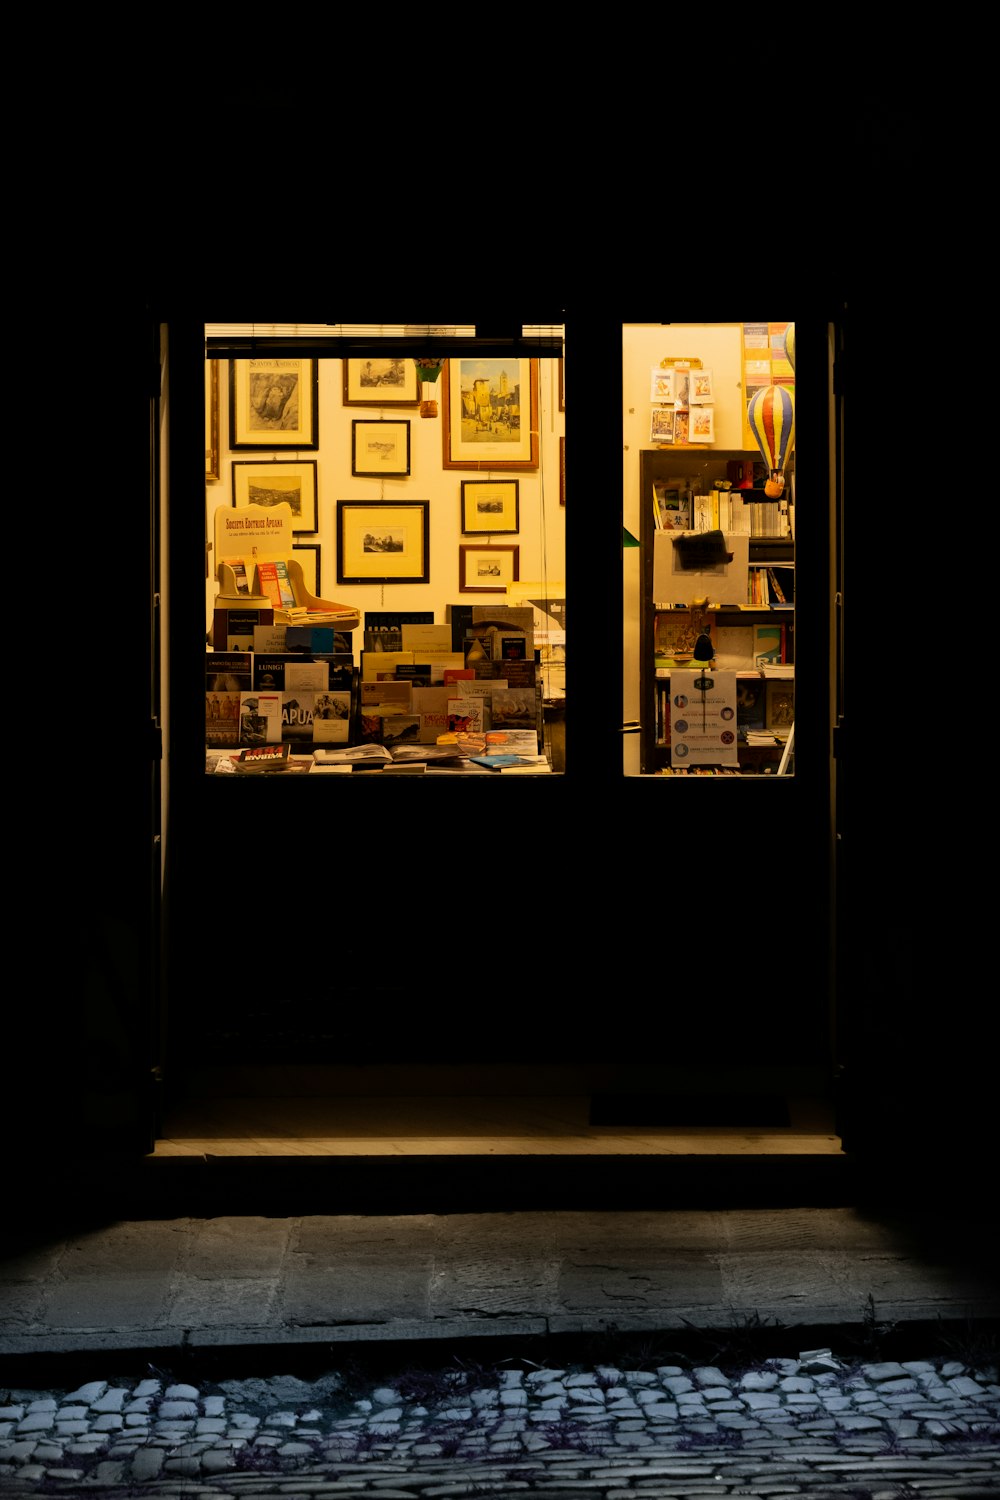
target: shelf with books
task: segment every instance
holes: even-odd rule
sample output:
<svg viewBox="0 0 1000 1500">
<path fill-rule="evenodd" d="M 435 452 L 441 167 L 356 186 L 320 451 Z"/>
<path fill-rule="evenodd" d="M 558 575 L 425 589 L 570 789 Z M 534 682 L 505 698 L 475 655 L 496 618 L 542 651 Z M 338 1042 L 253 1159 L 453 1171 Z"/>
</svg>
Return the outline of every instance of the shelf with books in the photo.
<svg viewBox="0 0 1000 1500">
<path fill-rule="evenodd" d="M 708 668 L 716 673 L 731 673 L 725 691 L 736 696 L 725 711 L 735 714 L 739 694 L 751 688 L 761 710 L 760 734 L 769 733 L 764 719 L 768 679 L 780 680 L 782 715 L 787 715 L 794 705 L 795 580 L 795 543 L 791 534 L 767 536 L 743 533 L 743 555 L 748 559 L 745 583 L 732 590 L 732 568 L 726 580 L 729 596 L 697 619 L 689 608 L 662 608 L 654 596 L 654 553 L 664 545 L 654 499 L 690 484 L 703 490 L 726 476 L 729 463 L 747 455 L 712 451 L 693 460 L 689 450 L 643 450 L 640 456 L 640 494 L 650 497 L 640 516 L 641 582 L 639 631 L 640 665 L 640 773 L 653 775 L 669 769 L 675 757 L 670 708 L 680 689 L 672 678 L 683 673 L 692 683 L 702 663 L 694 657 L 692 635 L 708 635 L 714 649 Z M 780 738 L 771 735 L 766 744 L 748 744 L 744 724 L 720 725 L 720 738 L 731 728 L 719 763 L 736 761 L 743 776 L 776 773 L 782 747 Z M 701 587 L 691 598 L 704 597 L 705 573 L 699 575 Z M 692 504 L 692 519 L 706 511 Z M 716 526 L 722 531 L 720 510 Z"/>
</svg>

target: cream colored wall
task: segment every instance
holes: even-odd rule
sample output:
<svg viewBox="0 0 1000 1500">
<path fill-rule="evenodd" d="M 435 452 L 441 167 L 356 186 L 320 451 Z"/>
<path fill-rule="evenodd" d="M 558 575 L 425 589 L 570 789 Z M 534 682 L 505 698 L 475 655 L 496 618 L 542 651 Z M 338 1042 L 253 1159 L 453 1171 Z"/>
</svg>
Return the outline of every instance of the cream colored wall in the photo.
<svg viewBox="0 0 1000 1500">
<path fill-rule="evenodd" d="M 658 446 L 650 442 L 651 372 L 664 358 L 699 358 L 703 367 L 712 370 L 715 393 L 715 442 L 705 452 L 743 448 L 741 324 L 714 324 L 626 325 L 623 329 L 623 525 L 638 540 L 640 533 L 640 451 Z M 624 669 L 623 722 L 640 720 L 639 673 L 639 632 L 641 585 L 640 549 L 623 549 L 624 595 Z M 623 735 L 623 769 L 627 775 L 639 775 L 639 736 Z M 690 455 L 688 470 L 693 482 L 706 465 L 698 447 L 683 450 Z"/>
<path fill-rule="evenodd" d="M 494 536 L 494 542 L 518 544 L 520 582 L 545 582 L 556 596 L 565 597 L 565 508 L 559 504 L 559 438 L 566 430 L 558 402 L 558 360 L 539 359 L 539 467 L 536 472 L 516 473 L 442 469 L 442 418 L 421 418 L 417 407 L 344 406 L 342 362 L 339 358 L 320 360 L 318 397 L 319 449 L 314 451 L 229 450 L 228 366 L 223 360 L 220 373 L 220 436 L 222 455 L 219 481 L 206 485 L 206 535 L 213 538 L 215 510 L 232 504 L 232 463 L 234 459 L 316 460 L 318 464 L 318 531 L 295 540 L 321 544 L 321 596 L 359 607 L 363 625 L 352 634 L 356 661 L 360 659 L 365 610 L 433 610 L 436 623 L 445 623 L 448 603 L 504 602 L 500 596 L 459 593 L 459 545 L 486 545 L 488 537 L 462 535 L 461 480 L 511 476 L 519 480 L 520 532 Z M 337 585 L 336 501 L 430 500 L 430 563 L 428 584 Z M 352 420 L 378 420 L 380 413 L 388 419 L 410 421 L 410 476 L 401 479 L 352 477 Z M 211 557 L 206 592 L 206 631 L 217 592 L 214 561 Z"/>
</svg>

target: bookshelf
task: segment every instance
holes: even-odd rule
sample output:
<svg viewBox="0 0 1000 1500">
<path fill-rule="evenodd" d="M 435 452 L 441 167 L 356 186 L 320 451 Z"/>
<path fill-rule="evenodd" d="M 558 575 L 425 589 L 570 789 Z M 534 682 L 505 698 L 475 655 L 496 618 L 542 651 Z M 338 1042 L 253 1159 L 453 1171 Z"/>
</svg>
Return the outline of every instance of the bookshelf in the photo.
<svg viewBox="0 0 1000 1500">
<path fill-rule="evenodd" d="M 681 602 L 654 598 L 654 540 L 656 533 L 652 501 L 654 480 L 676 485 L 696 480 L 704 493 L 726 478 L 728 462 L 749 457 L 744 450 L 709 450 L 686 448 L 643 449 L 640 455 L 640 491 L 641 597 L 639 631 L 640 663 L 640 773 L 653 774 L 670 766 L 670 748 L 662 742 L 663 694 L 669 687 L 669 678 L 657 675 L 656 660 L 658 604 Z M 715 626 L 748 626 L 779 623 L 785 625 L 786 665 L 794 659 L 794 607 L 725 605 L 714 613 Z M 755 568 L 774 569 L 785 590 L 794 580 L 795 544 L 792 536 L 750 536 L 748 540 L 748 575 Z M 778 772 L 783 745 L 750 746 L 740 742 L 739 767 L 743 776 Z M 749 667 L 738 674 L 752 684 L 761 680 L 761 673 Z M 795 679 L 783 676 L 782 681 L 793 688 Z"/>
</svg>

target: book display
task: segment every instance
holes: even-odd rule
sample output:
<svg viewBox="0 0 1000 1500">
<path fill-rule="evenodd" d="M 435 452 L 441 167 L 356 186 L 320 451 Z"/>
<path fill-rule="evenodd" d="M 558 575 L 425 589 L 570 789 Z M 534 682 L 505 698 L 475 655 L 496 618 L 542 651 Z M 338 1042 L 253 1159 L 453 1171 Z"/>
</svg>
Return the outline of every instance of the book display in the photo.
<svg viewBox="0 0 1000 1500">
<path fill-rule="evenodd" d="M 541 674 L 533 637 L 534 608 L 520 605 L 450 605 L 436 618 L 433 610 L 366 610 L 358 664 L 349 634 L 361 624 L 362 614 L 355 606 L 324 599 L 305 588 L 301 563 L 293 556 L 295 531 L 289 502 L 217 511 L 215 524 L 218 582 L 206 667 L 206 768 L 214 773 L 266 769 L 274 773 L 381 768 L 415 774 L 445 768 L 470 775 L 551 770 L 545 755 Z M 371 547 L 387 544 L 372 533 Z M 487 731 L 498 731 L 497 741 L 487 741 Z"/>
<path fill-rule="evenodd" d="M 742 775 L 777 774 L 794 719 L 794 520 L 790 505 L 750 488 L 734 489 L 730 474 L 753 475 L 753 461 L 744 453 L 711 451 L 711 464 L 702 465 L 696 490 L 690 485 L 690 455 L 653 448 L 640 454 L 640 495 L 646 497 L 641 516 L 642 600 L 640 625 L 641 765 L 642 774 L 688 774 L 713 770 Z M 671 526 L 668 517 L 687 521 L 687 526 Z"/>
<path fill-rule="evenodd" d="M 280 774 L 380 769 L 425 774 L 445 769 L 470 775 L 533 774 L 552 770 L 544 751 L 542 678 L 533 636 L 534 609 L 526 606 L 449 605 L 437 621 L 433 611 L 367 611 L 358 665 L 349 635 L 362 621 L 359 609 L 315 596 L 303 588 L 301 566 L 293 556 L 288 506 L 220 512 L 216 522 L 219 585 L 206 657 L 206 769 L 215 774 L 265 769 Z M 265 527 L 268 557 L 245 534 Z"/>
<path fill-rule="evenodd" d="M 341 746 L 346 763 L 365 766 L 395 758 L 402 747 L 419 753 L 419 761 L 444 761 L 471 774 L 493 769 L 492 757 L 514 757 L 518 769 L 551 769 L 545 756 L 541 674 L 526 619 L 518 632 L 506 617 L 484 631 L 481 622 L 469 621 L 466 645 L 475 665 L 460 668 L 467 651 L 440 650 L 439 659 L 415 663 L 412 651 L 363 650 L 358 668 L 351 653 L 272 652 L 207 650 L 206 657 L 206 748 L 215 751 L 241 746 L 285 745 L 294 755 L 273 762 L 277 770 L 296 770 L 295 758 L 316 756 L 318 764 L 331 765 L 330 749 Z M 452 646 L 452 625 L 439 626 L 446 645 Z M 473 752 L 492 762 L 488 767 L 470 763 Z M 473 736 L 459 754 L 456 736 Z"/>
</svg>

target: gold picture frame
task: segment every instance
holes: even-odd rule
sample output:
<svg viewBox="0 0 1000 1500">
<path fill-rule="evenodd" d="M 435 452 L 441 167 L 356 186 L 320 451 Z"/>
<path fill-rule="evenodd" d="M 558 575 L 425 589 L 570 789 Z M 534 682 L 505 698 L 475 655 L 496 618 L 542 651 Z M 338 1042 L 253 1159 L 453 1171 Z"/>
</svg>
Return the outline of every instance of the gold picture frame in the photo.
<svg viewBox="0 0 1000 1500">
<path fill-rule="evenodd" d="M 519 531 L 519 481 L 515 479 L 497 480 L 462 480 L 461 485 L 462 515 L 462 533 L 468 535 L 499 533 L 515 533 Z"/>
<path fill-rule="evenodd" d="M 538 358 L 487 358 L 472 357 L 447 359 L 442 369 L 442 427 L 444 468 L 496 471 L 536 471 L 539 463 L 538 388 Z"/>
<path fill-rule="evenodd" d="M 429 501 L 367 502 L 351 500 L 337 500 L 337 580 L 339 585 L 357 585 L 369 583 L 420 583 L 429 581 Z"/>
<path fill-rule="evenodd" d="M 220 420 L 220 376 L 218 359 L 207 359 L 205 363 L 205 416 L 206 482 L 212 483 L 219 482 L 221 475 Z"/>
<path fill-rule="evenodd" d="M 318 361 L 314 359 L 256 358 L 229 360 L 229 392 L 230 446 L 233 450 L 290 448 L 300 450 L 318 449 Z"/>
<path fill-rule="evenodd" d="M 411 458 L 410 438 L 411 422 L 406 419 L 381 420 L 353 419 L 352 424 L 352 477 L 409 477 Z"/>
</svg>

